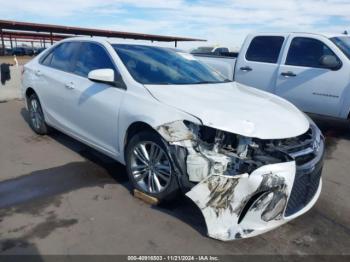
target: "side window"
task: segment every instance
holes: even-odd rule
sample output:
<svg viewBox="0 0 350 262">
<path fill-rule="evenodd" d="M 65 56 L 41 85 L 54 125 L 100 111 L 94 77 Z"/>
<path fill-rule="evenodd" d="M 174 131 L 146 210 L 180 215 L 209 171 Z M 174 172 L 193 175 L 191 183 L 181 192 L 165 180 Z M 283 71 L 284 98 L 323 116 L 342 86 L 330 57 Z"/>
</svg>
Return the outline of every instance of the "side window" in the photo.
<svg viewBox="0 0 350 262">
<path fill-rule="evenodd" d="M 50 66 L 60 70 L 70 72 L 72 68 L 74 65 L 74 60 L 76 55 L 79 48 L 80 43 L 78 42 L 65 42 L 67 43 L 63 43 L 55 48 L 52 54 L 52 56 Z"/>
<path fill-rule="evenodd" d="M 52 50 L 49 54 L 45 56 L 43 60 L 42 59 L 41 64 L 48 66 L 50 66 L 52 59 L 53 55 L 53 51 L 55 50 Z"/>
<path fill-rule="evenodd" d="M 324 67 L 320 63 L 321 57 L 325 55 L 331 55 L 336 56 L 330 48 L 320 41 L 312 38 L 297 37 L 292 40 L 288 53 L 286 61 L 286 65 L 290 65 L 306 67 L 311 67 L 320 68 Z"/>
<path fill-rule="evenodd" d="M 89 72 L 96 69 L 104 69 L 109 68 L 115 71 L 115 67 L 105 49 L 101 46 L 95 43 L 91 43 L 83 42 L 81 45 L 80 51 L 73 72 L 83 77 L 87 77 Z"/>
<path fill-rule="evenodd" d="M 278 36 L 257 36 L 251 42 L 246 54 L 246 59 L 250 61 L 270 63 L 277 63 L 278 58 L 284 41 L 284 37 Z"/>
</svg>

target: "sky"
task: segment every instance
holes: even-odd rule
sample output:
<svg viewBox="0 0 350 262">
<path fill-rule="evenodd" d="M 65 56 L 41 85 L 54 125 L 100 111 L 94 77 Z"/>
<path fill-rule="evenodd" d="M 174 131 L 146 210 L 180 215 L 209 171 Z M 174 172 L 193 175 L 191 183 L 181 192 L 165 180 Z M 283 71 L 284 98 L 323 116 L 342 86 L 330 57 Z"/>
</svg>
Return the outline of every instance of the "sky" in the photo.
<svg viewBox="0 0 350 262">
<path fill-rule="evenodd" d="M 209 40 L 205 43 L 195 42 L 178 44 L 180 48 L 187 49 L 198 46 L 219 45 L 228 47 L 232 49 L 238 49 L 248 33 L 261 32 L 309 31 L 314 32 L 340 33 L 347 29 L 350 33 L 350 0 L 211 0 L 127 0 L 0 0 L 0 19 L 85 27 L 164 35 L 193 37 Z"/>
</svg>

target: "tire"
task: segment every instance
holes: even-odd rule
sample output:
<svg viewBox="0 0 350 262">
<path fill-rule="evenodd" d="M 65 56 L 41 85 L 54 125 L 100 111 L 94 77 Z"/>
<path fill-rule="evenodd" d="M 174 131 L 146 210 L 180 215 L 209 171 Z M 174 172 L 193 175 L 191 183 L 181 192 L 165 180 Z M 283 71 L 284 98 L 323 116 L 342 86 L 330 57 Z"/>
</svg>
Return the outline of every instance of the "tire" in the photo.
<svg viewBox="0 0 350 262">
<path fill-rule="evenodd" d="M 40 135 L 44 135 L 48 134 L 50 129 L 48 125 L 45 122 L 45 120 L 41 105 L 38 97 L 36 94 L 32 94 L 28 99 L 29 120 L 29 124 L 33 131 L 38 134 Z"/>
<path fill-rule="evenodd" d="M 175 198 L 179 190 L 178 180 L 175 172 L 174 167 L 168 152 L 168 145 L 157 133 L 149 131 L 136 134 L 132 137 L 126 147 L 126 167 L 129 179 L 132 184 L 133 188 L 137 189 L 142 192 L 153 197 L 157 198 L 159 202 L 169 201 Z M 147 156 L 144 152 L 145 149 L 147 152 Z"/>
</svg>

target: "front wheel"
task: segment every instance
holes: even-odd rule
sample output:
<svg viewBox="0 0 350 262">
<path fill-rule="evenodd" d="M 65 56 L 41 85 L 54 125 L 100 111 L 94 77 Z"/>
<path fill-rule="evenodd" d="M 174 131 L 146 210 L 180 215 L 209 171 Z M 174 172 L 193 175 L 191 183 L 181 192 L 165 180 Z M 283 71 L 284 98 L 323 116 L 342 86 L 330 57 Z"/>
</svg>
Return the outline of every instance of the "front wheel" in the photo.
<svg viewBox="0 0 350 262">
<path fill-rule="evenodd" d="M 129 142 L 126 149 L 126 163 L 128 175 L 133 187 L 146 194 L 155 197 L 160 201 L 169 200 L 175 197 L 178 190 L 178 183 L 171 159 L 168 153 L 168 145 L 159 135 L 154 132 L 143 132 L 135 135 Z"/>
</svg>

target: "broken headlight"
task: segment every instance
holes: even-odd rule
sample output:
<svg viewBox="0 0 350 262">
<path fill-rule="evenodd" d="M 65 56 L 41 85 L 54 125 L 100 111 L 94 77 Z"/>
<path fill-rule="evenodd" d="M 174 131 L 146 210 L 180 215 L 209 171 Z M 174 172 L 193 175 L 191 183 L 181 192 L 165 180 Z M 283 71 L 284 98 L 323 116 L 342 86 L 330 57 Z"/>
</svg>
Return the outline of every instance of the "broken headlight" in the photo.
<svg viewBox="0 0 350 262">
<path fill-rule="evenodd" d="M 191 181 L 200 181 L 209 175 L 228 175 L 233 176 L 252 172 L 260 166 L 268 164 L 281 162 L 281 157 L 278 153 L 268 152 L 263 149 L 265 149 L 263 143 L 259 143 L 260 140 L 247 137 L 227 132 L 206 126 L 202 126 L 189 122 L 184 122 L 187 127 L 193 134 L 194 139 L 192 142 L 192 147 L 188 148 L 187 167 L 189 176 Z"/>
</svg>

